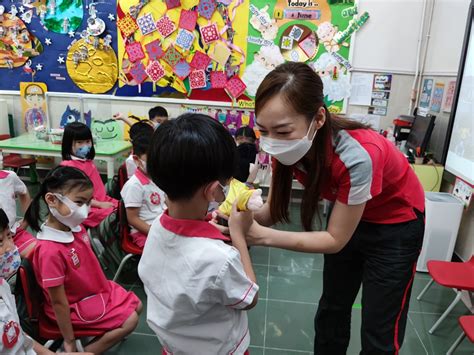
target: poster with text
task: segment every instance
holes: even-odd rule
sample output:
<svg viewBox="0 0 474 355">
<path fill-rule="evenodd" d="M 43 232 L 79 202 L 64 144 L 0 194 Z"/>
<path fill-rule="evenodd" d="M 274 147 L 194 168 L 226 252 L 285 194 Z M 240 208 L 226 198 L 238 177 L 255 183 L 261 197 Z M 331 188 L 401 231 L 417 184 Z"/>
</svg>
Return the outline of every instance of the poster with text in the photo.
<svg viewBox="0 0 474 355">
<path fill-rule="evenodd" d="M 448 113 L 451 112 L 454 96 L 456 85 L 456 81 L 450 81 L 447 87 L 445 100 L 443 106 L 443 111 Z"/>
<path fill-rule="evenodd" d="M 441 107 L 444 93 L 444 88 L 445 84 L 443 83 L 437 82 L 434 87 L 433 96 L 431 102 L 431 111 L 436 112 L 440 112 Z"/>
</svg>

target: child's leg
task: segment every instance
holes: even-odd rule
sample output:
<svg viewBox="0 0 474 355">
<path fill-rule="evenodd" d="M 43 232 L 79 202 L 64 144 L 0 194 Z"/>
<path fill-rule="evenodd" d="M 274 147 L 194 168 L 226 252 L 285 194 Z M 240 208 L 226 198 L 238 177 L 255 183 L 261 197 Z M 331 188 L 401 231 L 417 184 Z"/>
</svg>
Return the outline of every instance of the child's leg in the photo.
<svg viewBox="0 0 474 355">
<path fill-rule="evenodd" d="M 90 352 L 97 355 L 103 353 L 112 347 L 119 342 L 125 337 L 131 333 L 137 327 L 139 318 L 138 311 L 138 306 L 136 311 L 134 311 L 127 320 L 123 323 L 121 327 L 112 330 L 97 338 L 90 344 L 85 347 L 85 351 Z M 141 302 L 139 306 L 141 306 Z"/>
</svg>

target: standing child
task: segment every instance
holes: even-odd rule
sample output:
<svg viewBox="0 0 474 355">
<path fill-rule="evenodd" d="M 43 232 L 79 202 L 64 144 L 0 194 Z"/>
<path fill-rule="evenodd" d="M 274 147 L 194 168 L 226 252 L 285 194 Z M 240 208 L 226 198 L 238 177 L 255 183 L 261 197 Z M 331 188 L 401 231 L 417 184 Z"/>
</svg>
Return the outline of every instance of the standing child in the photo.
<svg viewBox="0 0 474 355">
<path fill-rule="evenodd" d="M 164 107 L 160 106 L 155 106 L 149 110 L 148 115 L 148 120 L 142 120 L 143 121 L 148 123 L 156 129 L 159 125 L 168 120 L 168 112 Z M 135 116 L 131 115 L 129 117 L 125 117 L 125 115 L 119 112 L 113 115 L 113 119 L 122 121 L 131 127 L 136 123 L 134 120 L 140 120 L 140 119 Z"/>
<path fill-rule="evenodd" d="M 126 183 L 121 191 L 121 195 L 125 206 L 128 223 L 132 227 L 131 234 L 133 241 L 138 247 L 143 248 L 152 223 L 166 208 L 164 193 L 150 179 L 146 169 L 147 153 L 151 140 L 151 136 L 145 135 L 137 136 L 133 141 L 133 158 L 137 168 L 134 174 Z"/>
<path fill-rule="evenodd" d="M 252 214 L 233 211 L 230 221 L 231 240 L 205 220 L 209 207 L 224 201 L 237 159 L 235 145 L 232 137 L 221 124 L 207 116 L 198 114 L 185 114 L 174 120 L 166 122 L 156 130 L 148 155 L 147 168 L 152 179 L 167 195 L 168 209 L 151 227 L 138 269 L 140 278 L 143 282 L 148 299 L 147 321 L 160 340 L 167 354 L 245 354 L 250 342 L 246 310 L 255 306 L 258 298 L 258 288 L 246 244 L 245 235 L 252 221 Z"/>
<path fill-rule="evenodd" d="M 16 173 L 12 171 L 0 170 L 0 206 L 5 212 L 8 217 L 10 230 L 14 233 L 14 243 L 18 248 L 21 255 L 24 256 L 28 254 L 30 250 L 34 247 L 36 239 L 29 233 L 25 229 L 25 224 L 16 222 L 17 213 L 16 212 L 16 199 L 18 197 L 22 211 L 25 212 L 30 203 L 31 199 L 26 186 L 17 175 Z"/>
<path fill-rule="evenodd" d="M 138 318 L 142 305 L 134 293 L 125 291 L 122 287 L 106 278 L 92 250 L 87 233 L 81 224 L 88 216 L 89 205 L 92 199 L 94 186 L 90 179 L 81 171 L 75 168 L 58 166 L 48 174 L 26 213 L 25 217 L 31 227 L 38 232 L 37 237 L 38 241 L 33 257 L 33 265 L 37 279 L 43 291 L 45 302 L 43 307 L 45 316 L 57 323 L 63 337 L 65 351 L 75 351 L 75 338 L 74 331 L 81 330 L 102 331 L 105 333 L 86 346 L 86 350 L 100 355 L 133 331 L 138 323 Z M 46 204 L 48 211 L 44 224 L 40 214 L 42 201 Z"/>
</svg>

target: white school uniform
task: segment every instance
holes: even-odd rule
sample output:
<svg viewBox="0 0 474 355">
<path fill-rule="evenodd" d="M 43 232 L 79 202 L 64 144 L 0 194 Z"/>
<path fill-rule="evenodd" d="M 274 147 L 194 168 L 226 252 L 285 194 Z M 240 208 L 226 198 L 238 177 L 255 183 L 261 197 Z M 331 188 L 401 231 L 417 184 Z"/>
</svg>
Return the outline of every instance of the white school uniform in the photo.
<svg viewBox="0 0 474 355">
<path fill-rule="evenodd" d="M 0 206 L 5 212 L 9 220 L 9 225 L 11 229 L 14 225 L 16 220 L 16 197 L 19 195 L 23 195 L 28 192 L 26 186 L 17 175 L 16 173 L 12 171 L 0 170 Z"/>
<path fill-rule="evenodd" d="M 136 169 L 135 173 L 125 184 L 122 189 L 121 194 L 125 207 L 135 207 L 140 208 L 138 217 L 150 225 L 166 208 L 164 192 L 145 175 L 140 169 Z M 132 228 L 130 233 L 137 233 L 136 229 Z"/>
<path fill-rule="evenodd" d="M 133 158 L 133 154 L 131 154 L 126 158 L 125 162 L 126 166 L 127 174 L 128 179 L 130 179 L 134 174 L 137 169 L 137 166 Z"/>
<path fill-rule="evenodd" d="M 230 239 L 224 236 L 212 225 L 204 221 L 173 219 L 166 210 L 152 225 L 138 268 L 139 275 L 144 284 L 145 291 L 147 295 L 147 322 L 157 335 L 166 353 L 175 355 L 244 354 L 250 343 L 247 314 L 243 309 L 251 304 L 258 290 L 258 286 L 247 277 L 244 271 L 239 252 L 233 247 L 224 243 Z"/>
</svg>

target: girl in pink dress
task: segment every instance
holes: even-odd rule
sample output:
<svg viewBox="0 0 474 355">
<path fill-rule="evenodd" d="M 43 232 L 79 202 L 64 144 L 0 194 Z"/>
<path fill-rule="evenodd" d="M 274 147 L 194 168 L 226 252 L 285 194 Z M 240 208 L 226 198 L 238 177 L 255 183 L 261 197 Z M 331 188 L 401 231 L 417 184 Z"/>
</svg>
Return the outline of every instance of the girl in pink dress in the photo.
<svg viewBox="0 0 474 355">
<path fill-rule="evenodd" d="M 91 248 L 89 237 L 81 223 L 87 218 L 93 195 L 93 183 L 83 172 L 75 168 L 59 166 L 51 171 L 44 180 L 40 190 L 33 200 L 25 215 L 25 219 L 34 230 L 38 231 L 37 237 L 38 241 L 33 257 L 33 266 L 37 280 L 43 291 L 45 301 L 43 306 L 44 316 L 57 323 L 64 339 L 65 351 L 75 351 L 75 330 L 90 330 L 103 331 L 103 335 L 99 336 L 86 346 L 86 350 L 95 354 L 100 354 L 113 346 L 134 330 L 138 323 L 138 316 L 143 306 L 135 294 L 127 291 L 114 282 L 107 280 Z M 43 224 L 40 213 L 42 200 L 49 210 Z"/>
</svg>

